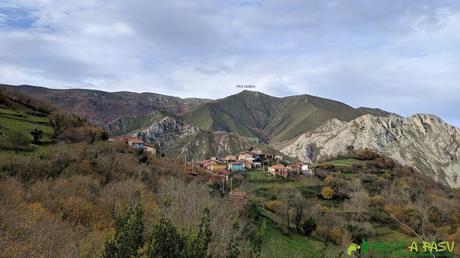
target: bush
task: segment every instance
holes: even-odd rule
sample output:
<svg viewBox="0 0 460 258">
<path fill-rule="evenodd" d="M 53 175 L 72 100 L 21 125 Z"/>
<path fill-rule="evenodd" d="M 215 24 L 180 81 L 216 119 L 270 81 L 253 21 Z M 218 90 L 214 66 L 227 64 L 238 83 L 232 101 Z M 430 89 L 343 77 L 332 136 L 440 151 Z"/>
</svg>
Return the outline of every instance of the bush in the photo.
<svg viewBox="0 0 460 258">
<path fill-rule="evenodd" d="M 280 200 L 274 200 L 272 201 L 268 201 L 264 206 L 266 209 L 270 211 L 275 213 L 279 211 L 283 206 L 284 208 L 284 202 Z"/>
<path fill-rule="evenodd" d="M 333 198 L 335 193 L 333 189 L 330 187 L 327 186 L 322 188 L 321 193 L 322 198 L 327 199 L 325 200 L 329 200 Z"/>
<path fill-rule="evenodd" d="M 372 237 L 375 233 L 375 231 L 371 224 L 367 222 L 350 222 L 347 226 L 348 230 L 350 233 L 353 240 L 353 242 L 363 242 L 361 241 Z"/>
<path fill-rule="evenodd" d="M 303 223 L 302 228 L 302 230 L 305 236 L 309 236 L 312 232 L 316 230 L 316 221 L 311 217 L 310 217 Z"/>
</svg>

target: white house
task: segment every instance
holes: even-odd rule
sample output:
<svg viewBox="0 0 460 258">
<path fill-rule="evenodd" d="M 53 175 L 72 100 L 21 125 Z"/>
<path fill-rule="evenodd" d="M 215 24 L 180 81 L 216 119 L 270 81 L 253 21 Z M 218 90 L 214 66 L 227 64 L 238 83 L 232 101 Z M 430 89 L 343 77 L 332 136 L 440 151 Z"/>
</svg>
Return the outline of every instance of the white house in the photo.
<svg viewBox="0 0 460 258">
<path fill-rule="evenodd" d="M 309 164 L 305 163 L 303 163 L 301 167 L 302 173 L 308 175 L 314 175 L 314 171 L 313 170 L 309 168 Z"/>
</svg>

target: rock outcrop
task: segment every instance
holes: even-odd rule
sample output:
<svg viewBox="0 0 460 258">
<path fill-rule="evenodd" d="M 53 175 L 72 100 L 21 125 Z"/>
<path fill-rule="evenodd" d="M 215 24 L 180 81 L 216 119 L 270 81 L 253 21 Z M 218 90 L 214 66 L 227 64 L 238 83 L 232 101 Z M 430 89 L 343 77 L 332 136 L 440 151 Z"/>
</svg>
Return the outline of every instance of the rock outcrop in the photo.
<svg viewBox="0 0 460 258">
<path fill-rule="evenodd" d="M 183 120 L 173 117 L 167 116 L 150 125 L 148 128 L 137 131 L 134 134 L 138 136 L 146 142 L 155 145 L 161 153 L 176 155 L 187 155 L 187 159 L 204 159 L 213 156 L 222 156 L 237 153 L 241 151 L 246 150 L 259 144 L 259 140 L 255 138 L 244 137 L 235 133 L 202 131 Z"/>
<path fill-rule="evenodd" d="M 371 148 L 404 164 L 414 167 L 420 172 L 430 176 L 438 181 L 455 188 L 460 187 L 460 129 L 446 123 L 434 115 L 418 114 L 408 117 L 403 117 L 393 114 L 388 116 L 363 115 L 349 122 L 333 119 L 313 131 L 300 135 L 294 142 L 283 147 L 281 151 L 288 155 L 297 157 L 303 160 L 307 159 L 305 150 L 310 145 L 314 146 L 314 155 L 315 159 L 338 156 L 347 152 L 347 147 L 352 146 L 356 149 Z"/>
<path fill-rule="evenodd" d="M 156 122 L 146 129 L 138 131 L 136 134 L 147 143 L 154 144 L 161 149 L 165 149 L 167 147 L 172 145 L 181 139 L 199 134 L 199 129 L 184 121 L 167 116 Z"/>
</svg>

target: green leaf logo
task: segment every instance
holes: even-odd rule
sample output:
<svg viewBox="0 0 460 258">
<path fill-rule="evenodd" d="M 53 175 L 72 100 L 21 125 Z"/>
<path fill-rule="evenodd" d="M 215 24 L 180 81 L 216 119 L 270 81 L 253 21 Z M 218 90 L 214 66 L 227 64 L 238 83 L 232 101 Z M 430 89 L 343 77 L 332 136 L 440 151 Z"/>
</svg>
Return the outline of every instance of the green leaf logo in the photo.
<svg viewBox="0 0 460 258">
<path fill-rule="evenodd" d="M 347 254 L 350 256 L 359 249 L 360 249 L 360 246 L 356 244 L 352 243 L 347 249 Z"/>
</svg>

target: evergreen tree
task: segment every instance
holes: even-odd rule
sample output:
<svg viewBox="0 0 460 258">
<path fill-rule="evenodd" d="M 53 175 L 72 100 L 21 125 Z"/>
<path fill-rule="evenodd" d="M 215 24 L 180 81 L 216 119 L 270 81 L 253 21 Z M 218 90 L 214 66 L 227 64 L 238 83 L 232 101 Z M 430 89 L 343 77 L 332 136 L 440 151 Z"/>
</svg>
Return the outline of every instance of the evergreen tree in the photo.
<svg viewBox="0 0 460 258">
<path fill-rule="evenodd" d="M 231 239 L 228 244 L 227 249 L 227 258 L 236 258 L 239 256 L 240 252 L 238 245 L 239 244 L 236 237 L 237 234 L 236 234 L 239 228 L 239 220 L 237 219 L 235 219 L 232 226 L 233 235 Z"/>
<path fill-rule="evenodd" d="M 265 220 L 264 220 L 261 225 L 255 233 L 251 238 L 252 246 L 252 248 L 250 252 L 250 257 L 260 257 L 262 248 L 263 240 L 264 237 L 267 230 L 267 226 Z"/>
<path fill-rule="evenodd" d="M 143 209 L 139 201 L 137 199 L 129 209 L 128 213 L 126 218 L 115 218 L 116 233 L 114 237 L 110 239 L 106 242 L 105 249 L 103 255 L 104 258 L 121 258 L 134 257 L 137 255 L 139 248 L 141 248 L 144 242 L 144 236 Z"/>
<path fill-rule="evenodd" d="M 148 257 L 153 258 L 180 258 L 187 257 L 186 253 L 187 241 L 186 237 L 178 231 L 178 230 L 169 220 L 162 218 L 159 223 L 155 226 L 153 230 L 151 242 L 149 248 Z"/>
<path fill-rule="evenodd" d="M 212 239 L 212 233 L 210 227 L 210 208 L 205 208 L 203 212 L 203 216 L 200 223 L 199 228 L 197 235 L 190 240 L 189 250 L 187 255 L 190 257 L 199 258 L 206 258 L 208 255 L 208 250 L 209 244 Z"/>
</svg>

